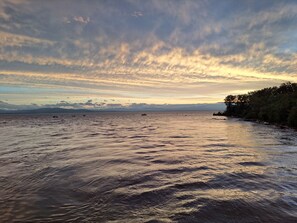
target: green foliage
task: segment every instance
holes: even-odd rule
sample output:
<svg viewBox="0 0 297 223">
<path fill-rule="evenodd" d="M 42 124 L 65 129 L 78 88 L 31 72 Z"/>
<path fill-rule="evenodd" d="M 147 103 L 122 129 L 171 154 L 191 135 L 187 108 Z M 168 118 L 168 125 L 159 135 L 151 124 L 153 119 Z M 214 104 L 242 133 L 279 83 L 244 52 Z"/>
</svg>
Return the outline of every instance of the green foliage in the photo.
<svg viewBox="0 0 297 223">
<path fill-rule="evenodd" d="M 278 87 L 265 88 L 260 90 L 241 95 L 229 95 L 225 98 L 226 110 L 224 113 L 227 116 L 243 117 L 244 118 L 251 119 L 260 120 L 268 122 L 288 125 L 293 127 L 297 127 L 297 84 L 288 82 L 289 83 L 284 83 Z"/>
</svg>

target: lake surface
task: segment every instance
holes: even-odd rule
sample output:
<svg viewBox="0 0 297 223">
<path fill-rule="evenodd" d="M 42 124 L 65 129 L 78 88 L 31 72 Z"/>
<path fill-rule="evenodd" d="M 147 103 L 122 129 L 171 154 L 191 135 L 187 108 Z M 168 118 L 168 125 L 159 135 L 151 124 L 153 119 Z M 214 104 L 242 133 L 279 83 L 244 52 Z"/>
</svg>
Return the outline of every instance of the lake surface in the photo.
<svg viewBox="0 0 297 223">
<path fill-rule="evenodd" d="M 297 131 L 221 117 L 213 117 L 211 112 L 151 112 L 144 116 L 139 113 L 114 113 L 78 114 L 58 114 L 58 119 L 49 114 L 37 115 L 0 115 L 0 222 L 177 222 L 250 222 L 263 222 L 276 223 L 297 222 Z"/>
</svg>

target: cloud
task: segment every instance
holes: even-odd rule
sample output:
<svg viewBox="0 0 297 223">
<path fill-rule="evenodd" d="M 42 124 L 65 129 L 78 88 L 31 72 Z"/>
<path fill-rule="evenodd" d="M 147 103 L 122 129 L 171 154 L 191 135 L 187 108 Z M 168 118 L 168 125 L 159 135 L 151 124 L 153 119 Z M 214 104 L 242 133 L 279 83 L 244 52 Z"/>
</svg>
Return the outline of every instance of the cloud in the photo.
<svg viewBox="0 0 297 223">
<path fill-rule="evenodd" d="M 297 55 L 296 39 L 297 5 L 296 1 L 244 1 L 240 3 L 234 0 L 226 1 L 139 1 L 135 0 L 123 1 L 58 1 L 18 1 L 6 0 L 0 2 L 0 86 L 31 86 L 35 88 L 70 88 L 79 89 L 79 93 L 82 97 L 91 88 L 93 94 L 106 99 L 115 95 L 124 102 L 145 102 L 149 104 L 154 102 L 163 103 L 169 99 L 178 102 L 192 103 L 196 100 L 218 100 L 226 94 L 235 90 L 240 91 L 288 81 L 296 81 Z M 33 96 L 26 95 L 34 101 Z"/>
<path fill-rule="evenodd" d="M 144 14 L 140 11 L 134 11 L 131 15 L 131 16 L 136 17 L 142 17 L 143 15 Z"/>
<path fill-rule="evenodd" d="M 78 23 L 84 24 L 88 24 L 90 22 L 90 18 L 89 17 L 75 16 L 74 18 L 73 16 L 73 21 L 74 21 Z"/>
<path fill-rule="evenodd" d="M 36 45 L 43 46 L 41 45 L 49 46 L 53 46 L 54 44 L 53 42 L 48 40 L 25 36 L 18 34 L 9 33 L 5 32 L 0 32 L 0 46 L 3 47 L 15 47 L 19 48 L 29 46 Z"/>
</svg>

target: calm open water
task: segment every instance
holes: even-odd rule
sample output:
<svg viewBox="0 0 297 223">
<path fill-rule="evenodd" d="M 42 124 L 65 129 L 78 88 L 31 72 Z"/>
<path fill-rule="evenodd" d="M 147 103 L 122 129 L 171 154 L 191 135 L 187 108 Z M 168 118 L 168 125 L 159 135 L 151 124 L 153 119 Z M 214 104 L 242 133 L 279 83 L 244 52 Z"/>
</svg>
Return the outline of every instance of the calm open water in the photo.
<svg viewBox="0 0 297 223">
<path fill-rule="evenodd" d="M 157 222 L 263 222 L 276 223 L 297 222 L 297 131 L 221 117 L 213 117 L 210 112 L 174 112 L 150 113 L 146 116 L 132 112 L 130 113 L 110 113 L 88 114 L 84 117 L 80 114 L 59 114 L 57 119 L 49 115 L 0 115 L 0 222 Z"/>
</svg>

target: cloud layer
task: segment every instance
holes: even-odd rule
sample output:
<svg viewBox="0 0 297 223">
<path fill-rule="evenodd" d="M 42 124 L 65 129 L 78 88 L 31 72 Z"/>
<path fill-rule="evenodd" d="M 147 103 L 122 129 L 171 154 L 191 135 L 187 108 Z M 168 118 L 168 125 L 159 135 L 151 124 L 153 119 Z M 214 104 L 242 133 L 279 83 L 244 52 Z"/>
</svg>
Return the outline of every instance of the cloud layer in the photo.
<svg viewBox="0 0 297 223">
<path fill-rule="evenodd" d="M 275 85 L 285 81 L 297 81 L 297 49 L 295 41 L 297 37 L 297 1 L 259 0 L 240 1 L 235 0 L 219 1 L 210 0 L 206 1 L 102 1 L 66 0 L 58 1 L 2 0 L 0 6 L 0 99 L 18 104 L 29 103 L 46 104 L 64 100 L 73 103 L 82 103 L 87 100 L 96 100 L 100 103 L 147 103 L 162 104 L 166 103 L 181 104 L 212 102 L 221 101 L 226 94 L 244 92 L 271 85 Z"/>
</svg>

